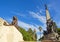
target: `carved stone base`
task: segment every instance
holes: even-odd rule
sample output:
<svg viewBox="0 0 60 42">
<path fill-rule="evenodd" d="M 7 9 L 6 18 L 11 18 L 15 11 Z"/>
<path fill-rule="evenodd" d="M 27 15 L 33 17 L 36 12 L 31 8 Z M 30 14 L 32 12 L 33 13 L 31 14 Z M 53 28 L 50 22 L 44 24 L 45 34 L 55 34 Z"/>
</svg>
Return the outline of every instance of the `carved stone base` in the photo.
<svg viewBox="0 0 60 42">
<path fill-rule="evenodd" d="M 49 34 L 48 34 L 44 36 L 44 40 L 57 40 L 56 36 L 58 36 L 58 34 L 56 33 L 51 33 Z"/>
<path fill-rule="evenodd" d="M 44 40 L 40 42 L 60 42 L 60 41 L 56 41 L 50 40 Z"/>
</svg>

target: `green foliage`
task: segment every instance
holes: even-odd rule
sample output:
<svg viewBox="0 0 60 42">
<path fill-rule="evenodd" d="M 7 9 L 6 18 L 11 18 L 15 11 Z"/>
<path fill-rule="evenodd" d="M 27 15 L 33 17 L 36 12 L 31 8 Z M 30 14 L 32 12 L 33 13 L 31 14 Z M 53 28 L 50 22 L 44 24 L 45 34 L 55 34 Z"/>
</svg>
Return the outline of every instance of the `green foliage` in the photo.
<svg viewBox="0 0 60 42">
<path fill-rule="evenodd" d="M 28 31 L 27 31 L 31 36 L 34 40 L 35 42 L 37 40 L 37 36 L 35 30 L 33 32 L 31 28 L 30 27 Z"/>
<path fill-rule="evenodd" d="M 60 28 L 57 28 L 57 32 L 60 36 Z"/>
<path fill-rule="evenodd" d="M 31 28 L 29 28 L 27 32 L 31 35 L 33 36 L 33 32 Z"/>
<path fill-rule="evenodd" d="M 29 34 L 31 33 L 29 33 L 24 29 L 20 27 L 18 28 L 21 33 L 22 33 L 24 41 L 34 41 L 33 37 L 31 37 L 33 36 Z"/>
</svg>

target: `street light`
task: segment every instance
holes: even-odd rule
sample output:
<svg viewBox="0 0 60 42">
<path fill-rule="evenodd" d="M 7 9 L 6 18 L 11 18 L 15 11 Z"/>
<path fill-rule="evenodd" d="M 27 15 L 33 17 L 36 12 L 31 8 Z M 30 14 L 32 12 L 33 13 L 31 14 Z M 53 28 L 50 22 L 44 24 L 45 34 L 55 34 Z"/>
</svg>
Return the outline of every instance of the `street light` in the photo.
<svg viewBox="0 0 60 42">
<path fill-rule="evenodd" d="M 41 34 L 42 28 L 41 26 L 39 27 L 40 33 L 40 37 L 41 39 Z"/>
</svg>

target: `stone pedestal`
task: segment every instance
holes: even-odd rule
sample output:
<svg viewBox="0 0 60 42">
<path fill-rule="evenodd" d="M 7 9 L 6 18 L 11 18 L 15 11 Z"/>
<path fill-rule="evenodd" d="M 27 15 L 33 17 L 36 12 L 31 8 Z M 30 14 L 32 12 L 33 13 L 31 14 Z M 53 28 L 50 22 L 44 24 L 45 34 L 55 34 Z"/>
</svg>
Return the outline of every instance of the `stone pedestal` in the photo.
<svg viewBox="0 0 60 42">
<path fill-rule="evenodd" d="M 22 34 L 17 30 L 15 26 L 6 26 L 2 24 L 5 22 L 3 19 L 0 19 L 0 42 L 17 42 L 24 41 L 23 38 Z M 6 22 L 6 23 L 7 23 L 8 22 Z"/>
<path fill-rule="evenodd" d="M 44 40 L 40 42 L 60 42 L 60 41 L 56 41 L 50 40 Z"/>
</svg>

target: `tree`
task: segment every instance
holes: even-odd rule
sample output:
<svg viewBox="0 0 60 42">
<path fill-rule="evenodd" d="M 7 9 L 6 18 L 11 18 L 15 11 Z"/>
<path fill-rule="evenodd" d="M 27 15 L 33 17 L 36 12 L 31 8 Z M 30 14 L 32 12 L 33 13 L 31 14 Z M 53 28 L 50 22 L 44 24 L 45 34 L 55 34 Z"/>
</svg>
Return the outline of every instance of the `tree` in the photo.
<svg viewBox="0 0 60 42">
<path fill-rule="evenodd" d="M 34 40 L 31 34 L 29 33 L 24 29 L 20 27 L 18 27 L 18 30 L 22 33 L 24 41 L 34 41 Z"/>
<path fill-rule="evenodd" d="M 29 28 L 27 32 L 31 35 L 33 34 L 33 32 L 31 28 Z"/>
<path fill-rule="evenodd" d="M 37 39 L 36 29 L 34 29 L 34 32 L 30 27 L 27 32 L 33 37 L 34 41 L 38 40 Z"/>
<path fill-rule="evenodd" d="M 57 32 L 60 36 L 60 28 L 57 28 Z"/>
<path fill-rule="evenodd" d="M 53 24 L 53 28 L 56 33 L 57 31 L 57 26 L 55 22 Z"/>
<path fill-rule="evenodd" d="M 36 42 L 37 38 L 36 29 L 34 29 L 33 34 L 33 38 Z"/>
</svg>

